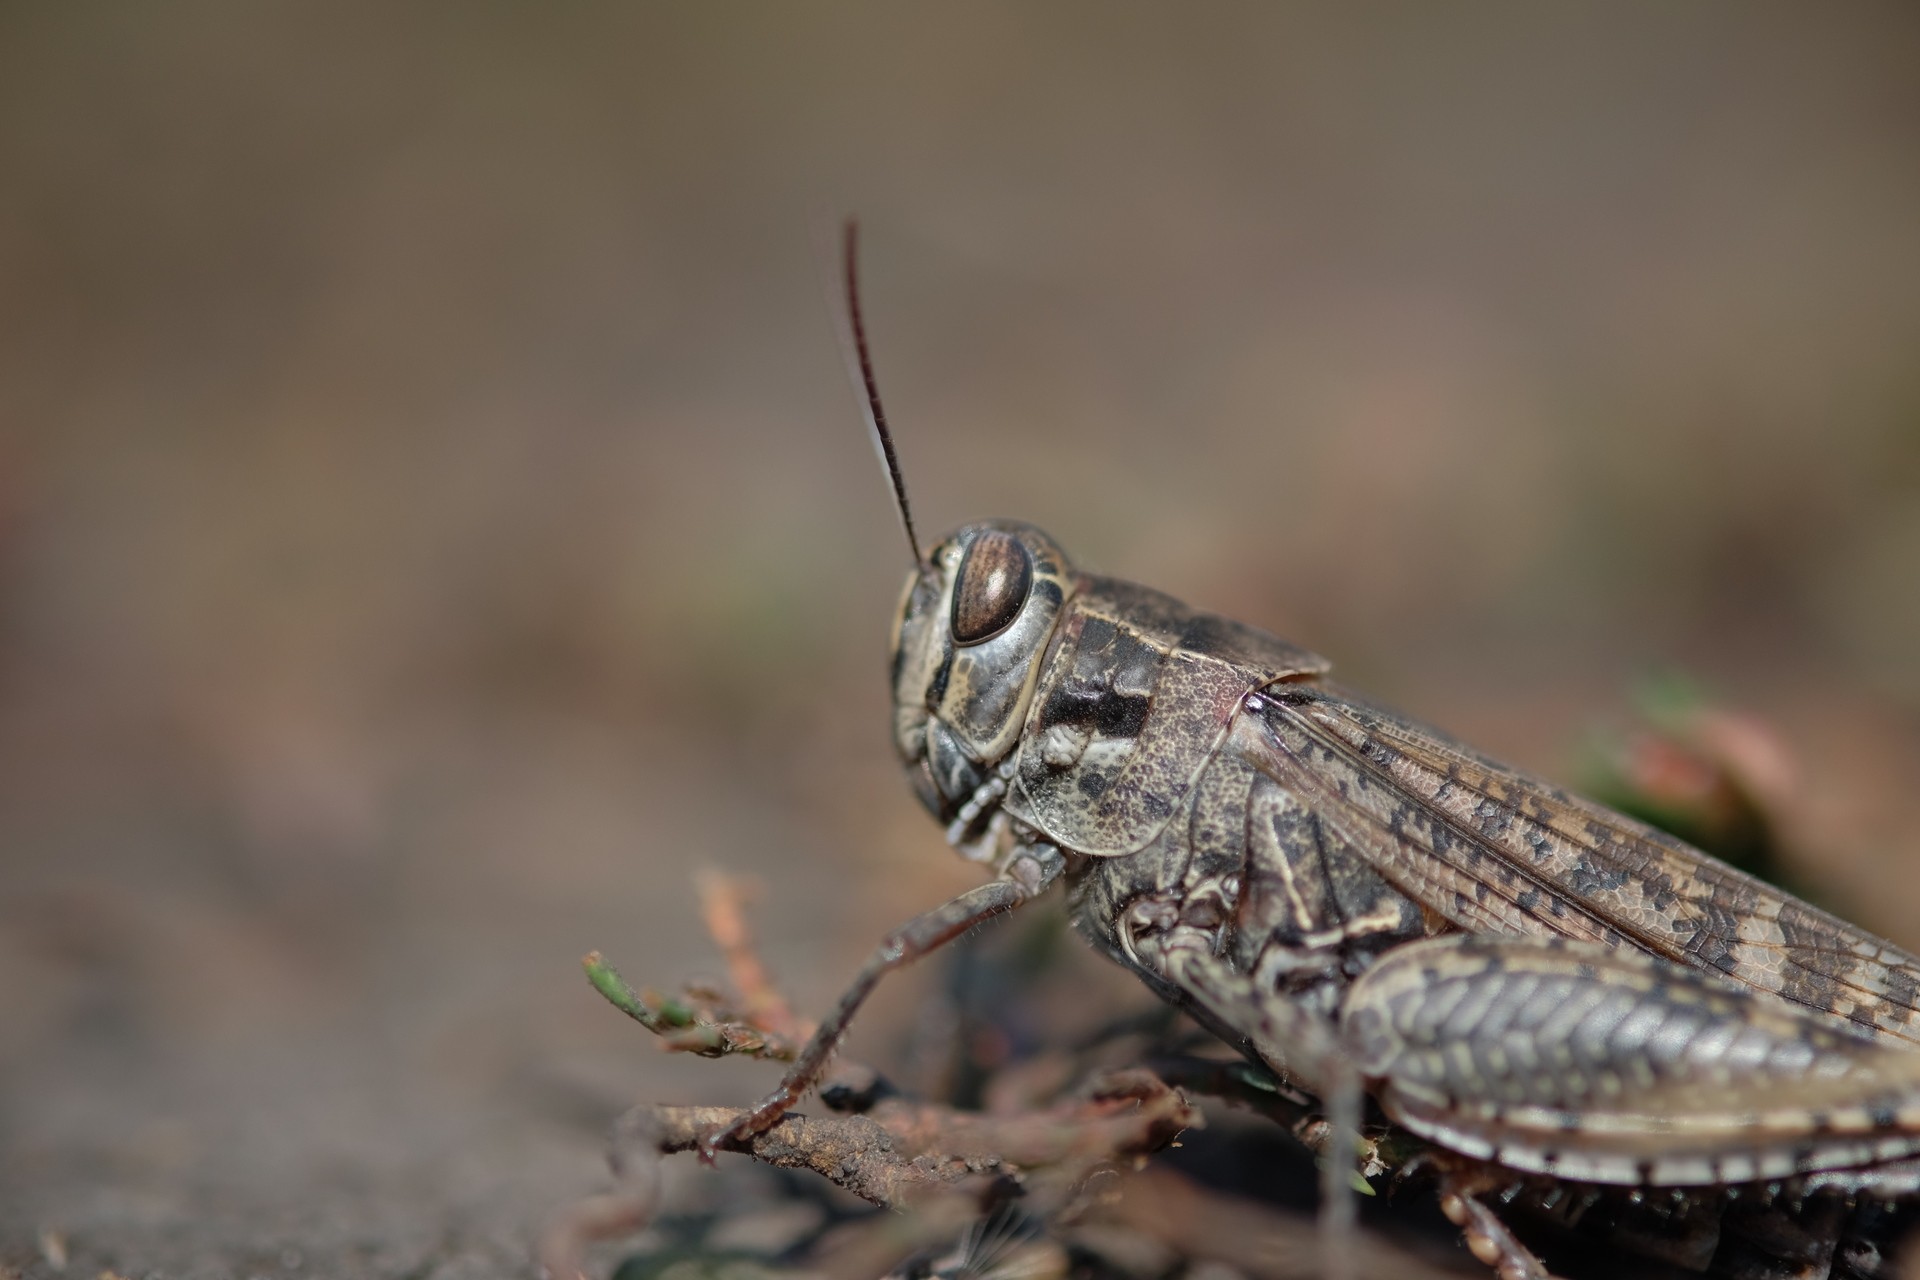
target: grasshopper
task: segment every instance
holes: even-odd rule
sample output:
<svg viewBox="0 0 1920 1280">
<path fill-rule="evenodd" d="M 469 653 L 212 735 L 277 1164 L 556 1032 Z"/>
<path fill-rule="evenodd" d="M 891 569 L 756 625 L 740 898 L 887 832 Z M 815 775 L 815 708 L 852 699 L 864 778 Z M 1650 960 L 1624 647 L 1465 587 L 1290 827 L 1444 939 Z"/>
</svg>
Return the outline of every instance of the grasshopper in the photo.
<svg viewBox="0 0 1920 1280">
<path fill-rule="evenodd" d="M 1507 1278 L 1546 1274 L 1480 1194 L 1504 1176 L 1704 1194 L 1740 1185 L 1794 1184 L 1862 1195 L 1907 1195 L 1920 1181 L 1920 958 L 1644 825 L 1493 760 L 1333 683 L 1327 660 L 1271 635 L 1129 582 L 1085 573 L 1039 528 L 1007 520 L 969 524 L 923 553 L 873 376 L 858 299 L 854 227 L 844 242 L 850 356 L 913 558 L 891 634 L 892 739 L 916 793 L 955 849 L 991 872 L 988 882 L 909 922 L 884 940 L 773 1092 L 702 1150 L 765 1130 L 817 1083 L 857 1009 L 883 975 L 1063 882 L 1084 937 L 1219 1037 L 1354 1122 L 1362 1091 L 1385 1118 L 1460 1160 L 1441 1201 L 1476 1253 Z"/>
</svg>

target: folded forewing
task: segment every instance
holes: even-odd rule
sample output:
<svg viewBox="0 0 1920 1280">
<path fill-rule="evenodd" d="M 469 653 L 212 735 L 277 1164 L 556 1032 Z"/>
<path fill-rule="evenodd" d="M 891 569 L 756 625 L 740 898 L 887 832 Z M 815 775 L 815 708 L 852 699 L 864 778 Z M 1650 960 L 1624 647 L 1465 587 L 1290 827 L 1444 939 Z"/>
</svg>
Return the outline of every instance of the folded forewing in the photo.
<svg viewBox="0 0 1920 1280">
<path fill-rule="evenodd" d="M 1479 755 L 1425 726 L 1361 702 L 1330 686 L 1275 684 L 1251 698 L 1231 741 L 1273 779 L 1296 790 L 1370 856 L 1384 875 L 1433 911 L 1469 931 L 1574 938 L 1647 951 L 1881 1032 L 1920 1043 L 1920 958 L 1637 822 Z"/>
</svg>

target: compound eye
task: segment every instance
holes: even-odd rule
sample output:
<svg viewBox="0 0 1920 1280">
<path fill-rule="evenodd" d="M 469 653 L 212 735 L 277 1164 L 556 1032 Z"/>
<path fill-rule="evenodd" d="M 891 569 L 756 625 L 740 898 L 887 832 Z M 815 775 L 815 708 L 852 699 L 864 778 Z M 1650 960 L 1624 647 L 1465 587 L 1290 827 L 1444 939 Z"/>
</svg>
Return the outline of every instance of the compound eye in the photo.
<svg viewBox="0 0 1920 1280">
<path fill-rule="evenodd" d="M 1031 589 L 1033 568 L 1029 552 L 1015 536 L 1001 531 L 986 531 L 972 541 L 962 561 L 952 602 L 950 630 L 957 645 L 967 646 L 980 643 L 1004 631 L 1016 619 Z"/>
</svg>

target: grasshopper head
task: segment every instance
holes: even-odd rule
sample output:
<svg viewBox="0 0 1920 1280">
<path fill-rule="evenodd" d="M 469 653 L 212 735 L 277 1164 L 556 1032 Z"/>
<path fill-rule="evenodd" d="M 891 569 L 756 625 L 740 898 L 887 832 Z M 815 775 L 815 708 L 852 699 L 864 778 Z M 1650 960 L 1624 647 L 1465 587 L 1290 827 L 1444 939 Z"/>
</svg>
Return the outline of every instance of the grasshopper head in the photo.
<svg viewBox="0 0 1920 1280">
<path fill-rule="evenodd" d="M 873 443 L 889 481 L 914 567 L 902 598 L 891 646 L 895 741 L 923 804 L 947 826 L 948 841 L 974 859 L 990 859 L 1008 829 L 999 804 L 1012 778 L 1012 759 L 1050 640 L 1075 582 L 1068 559 L 1047 535 L 1027 524 L 995 520 L 966 526 L 921 555 L 902 474 L 875 381 L 860 308 L 857 272 L 857 225 L 850 219 L 844 226 L 844 270 L 848 325 L 846 350 L 850 373 L 865 395 L 865 411 Z"/>
<path fill-rule="evenodd" d="M 999 771 L 1018 741 L 1048 645 L 1073 585 L 1073 571 L 1065 555 L 1045 533 L 1021 522 L 993 521 L 968 525 L 938 544 L 907 581 L 893 635 L 892 660 L 895 741 L 923 804 L 949 826 L 949 839 L 958 845 L 978 833 L 972 829 L 992 809 L 1007 780 Z"/>
</svg>

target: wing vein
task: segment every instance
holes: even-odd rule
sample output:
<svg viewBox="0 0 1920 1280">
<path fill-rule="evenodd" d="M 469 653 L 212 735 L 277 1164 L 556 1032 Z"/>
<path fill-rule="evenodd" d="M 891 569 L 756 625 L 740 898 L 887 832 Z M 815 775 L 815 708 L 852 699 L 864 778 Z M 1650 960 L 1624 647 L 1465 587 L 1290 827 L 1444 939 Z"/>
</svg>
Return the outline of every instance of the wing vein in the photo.
<svg viewBox="0 0 1920 1280">
<path fill-rule="evenodd" d="M 1868 1029 L 1920 1043 L 1920 960 L 1886 942 L 1658 832 L 1459 746 L 1437 731 L 1354 699 L 1331 686 L 1293 684 L 1264 691 L 1235 739 L 1256 765 L 1280 784 L 1308 794 L 1309 801 L 1402 890 L 1466 930 L 1585 939 L 1659 955 Z"/>
</svg>

